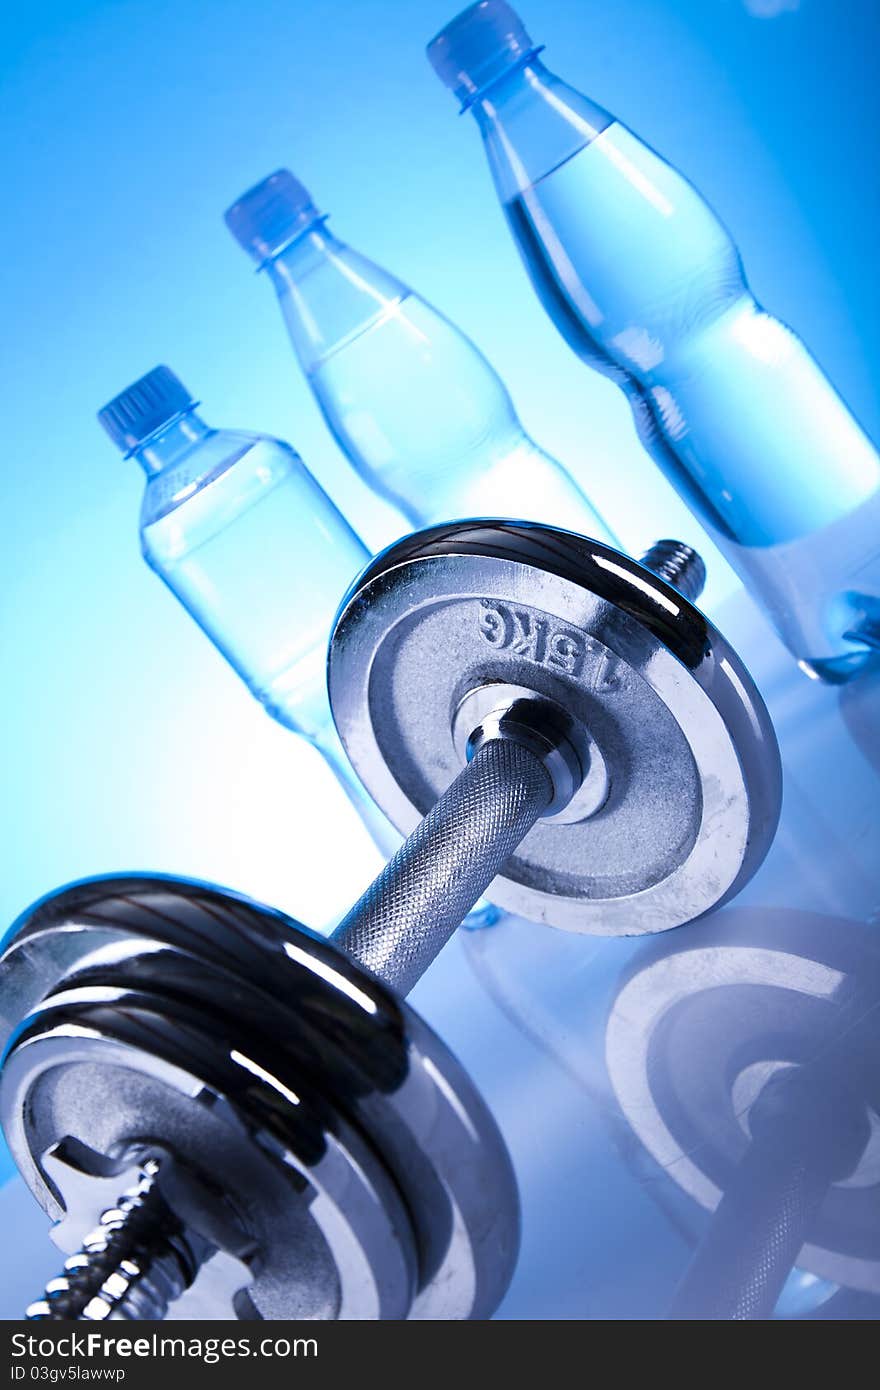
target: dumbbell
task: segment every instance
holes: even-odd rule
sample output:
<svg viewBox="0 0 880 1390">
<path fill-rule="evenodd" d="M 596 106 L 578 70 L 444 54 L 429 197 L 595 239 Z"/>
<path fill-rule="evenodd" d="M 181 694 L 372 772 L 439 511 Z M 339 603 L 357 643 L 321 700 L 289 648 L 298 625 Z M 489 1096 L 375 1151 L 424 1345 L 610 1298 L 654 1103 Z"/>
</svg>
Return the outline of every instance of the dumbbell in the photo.
<svg viewBox="0 0 880 1390">
<path fill-rule="evenodd" d="M 284 915 L 212 886 L 157 876 L 94 878 L 39 902 L 14 928 L 0 964 L 0 996 L 6 1021 L 22 1018 L 8 1046 L 0 1082 L 0 1120 L 21 1174 L 54 1222 L 53 1239 L 71 1257 L 27 1315 L 34 1318 L 163 1318 L 174 1301 L 190 1287 L 188 1317 L 283 1319 L 483 1318 L 490 1316 L 509 1284 L 518 1248 L 519 1200 L 507 1149 L 486 1106 L 454 1056 L 406 1003 L 328 942 Z"/>
<path fill-rule="evenodd" d="M 673 1320 L 769 1320 L 794 1266 L 843 1289 L 880 1294 L 880 955 L 875 931 L 863 923 L 791 911 L 733 909 L 723 912 L 691 940 L 664 943 L 635 962 L 610 1011 L 606 1031 L 606 1063 L 616 1097 L 633 1134 L 695 1210 L 710 1213 L 697 1249 L 675 1294 L 669 1315 Z"/>
<path fill-rule="evenodd" d="M 201 886 L 155 879 L 88 883 L 43 902 L 14 931 L 0 967 L 8 1016 L 23 1020 L 7 1047 L 0 1092 L 3 1127 L 22 1172 L 70 1249 L 127 1173 L 134 1182 L 33 1314 L 49 1317 L 75 1294 L 79 1316 L 139 1316 L 131 1288 L 217 1287 L 213 1304 L 244 1316 L 487 1317 L 508 1285 L 516 1250 L 516 1189 L 498 1131 L 457 1064 L 402 1000 L 482 893 L 513 911 L 562 928 L 615 934 L 660 931 L 690 920 L 732 896 L 757 869 L 772 840 L 781 803 L 779 757 L 768 714 L 741 661 L 692 603 L 703 580 L 702 562 L 689 548 L 662 541 L 640 562 L 597 542 L 543 526 L 480 521 L 433 528 L 396 544 L 372 562 L 344 600 L 331 641 L 327 674 L 335 722 L 353 765 L 376 802 L 409 838 L 326 942 L 279 915 Z M 289 1186 L 281 1190 L 272 1164 L 280 1161 Z"/>
</svg>

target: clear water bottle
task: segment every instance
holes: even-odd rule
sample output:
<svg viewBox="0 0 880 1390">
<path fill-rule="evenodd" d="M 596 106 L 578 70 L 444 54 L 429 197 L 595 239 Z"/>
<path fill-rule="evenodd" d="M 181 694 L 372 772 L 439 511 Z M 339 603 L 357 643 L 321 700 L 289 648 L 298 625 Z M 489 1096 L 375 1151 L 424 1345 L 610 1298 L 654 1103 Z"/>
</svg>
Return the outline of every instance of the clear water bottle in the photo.
<svg viewBox="0 0 880 1390">
<path fill-rule="evenodd" d="M 304 187 L 287 170 L 279 170 L 248 192 L 226 212 L 226 225 L 272 280 L 299 360 L 331 432 L 362 479 L 417 526 L 476 516 L 504 516 L 560 525 L 614 545 L 618 543 L 567 472 L 525 434 L 502 380 L 468 337 L 402 282 L 336 238 Z"/>
<path fill-rule="evenodd" d="M 173 372 L 159 365 L 100 410 L 98 419 L 116 446 L 139 463 L 148 477 L 140 514 L 141 549 L 146 562 L 168 586 L 274 719 L 312 743 L 328 762 L 385 857 L 401 840 L 362 788 L 336 735 L 326 690 L 325 667 L 328 638 L 335 611 L 348 585 L 369 559 L 369 552 L 289 444 L 263 435 L 211 428 L 199 415 L 196 402 Z"/>
<path fill-rule="evenodd" d="M 501 202 L 535 288 L 556 326 L 581 358 L 622 385 L 630 400 L 641 439 L 771 616 L 788 647 L 809 673 L 840 681 L 860 670 L 880 641 L 880 460 L 875 449 L 797 336 L 758 305 L 748 288 L 735 243 L 694 187 L 617 120 L 548 71 L 517 14 L 502 0 L 483 0 L 454 19 L 428 46 L 429 57 L 439 76 L 477 118 Z"/>
</svg>

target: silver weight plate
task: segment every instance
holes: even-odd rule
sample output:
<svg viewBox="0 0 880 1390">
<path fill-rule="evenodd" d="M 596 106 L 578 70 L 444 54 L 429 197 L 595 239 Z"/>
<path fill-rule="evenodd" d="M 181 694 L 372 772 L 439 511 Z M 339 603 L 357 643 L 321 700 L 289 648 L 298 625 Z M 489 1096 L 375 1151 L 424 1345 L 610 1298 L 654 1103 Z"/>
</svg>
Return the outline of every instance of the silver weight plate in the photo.
<svg viewBox="0 0 880 1390">
<path fill-rule="evenodd" d="M 641 953 L 617 995 L 606 1022 L 605 1061 L 617 1101 L 633 1133 L 675 1184 L 701 1207 L 713 1212 L 750 1144 L 749 1109 L 775 1074 L 839 1052 L 837 1084 L 863 1101 L 870 1123 L 869 1139 L 853 1172 L 831 1186 L 810 1227 L 808 1240 L 798 1256 L 798 1266 L 834 1283 L 872 1293 L 880 1291 L 880 955 L 875 931 L 866 924 L 794 911 L 729 908 L 701 928 L 699 938 L 670 941 Z"/>
<path fill-rule="evenodd" d="M 551 697 L 582 723 L 600 753 L 609 787 L 599 809 L 577 822 L 539 821 L 486 893 L 493 902 L 524 917 L 574 931 L 620 936 L 659 931 L 693 919 L 735 894 L 761 863 L 775 831 L 782 794 L 777 743 L 762 699 L 737 655 L 701 613 L 669 585 L 622 553 L 583 537 L 526 523 L 470 522 L 424 531 L 393 546 L 372 563 L 342 604 L 331 643 L 328 676 L 332 709 L 340 737 L 363 784 L 392 822 L 407 834 L 450 784 L 463 765 L 454 719 L 464 697 L 486 683 L 518 686 Z"/>
<path fill-rule="evenodd" d="M 107 1153 L 149 1139 L 197 1167 L 207 1159 L 224 1189 L 249 1203 L 252 1228 L 270 1254 L 247 1296 L 264 1317 L 423 1318 L 476 1319 L 491 1317 L 512 1276 L 519 1243 L 519 1202 L 510 1160 L 491 1113 L 455 1058 L 415 1012 L 331 945 L 282 914 L 207 884 L 161 876 L 126 876 L 86 880 L 45 898 L 19 919 L 2 944 L 0 988 L 8 1050 L 0 1085 L 3 1126 L 20 1170 L 54 1220 L 63 1214 L 43 1174 L 43 1155 L 70 1135 Z M 268 1120 L 287 1114 L 281 1130 L 270 1136 Z M 415 1274 L 406 1248 L 415 1246 Z"/>
<path fill-rule="evenodd" d="M 141 1146 L 153 1152 L 168 1151 L 199 1172 L 241 1216 L 261 1255 L 252 1275 L 234 1293 L 225 1316 L 367 1320 L 405 1317 L 411 1301 L 415 1274 L 414 1242 L 405 1210 L 381 1162 L 357 1132 L 316 1098 L 294 1093 L 284 1072 L 255 1061 L 245 1043 L 241 1050 L 165 1015 L 132 991 L 91 988 L 61 992 L 26 1022 L 25 1040 L 14 1045 L 4 1067 L 0 1089 L 4 1134 L 25 1179 L 43 1206 L 79 1238 L 97 1225 L 106 1201 L 106 1183 L 89 1199 L 88 1183 L 79 1183 L 80 1211 L 72 1211 L 58 1171 L 45 1163 L 61 1139 L 109 1158 Z M 279 1097 L 285 1098 L 293 1125 L 279 1124 Z M 57 1183 L 64 1207 L 52 1196 Z"/>
</svg>

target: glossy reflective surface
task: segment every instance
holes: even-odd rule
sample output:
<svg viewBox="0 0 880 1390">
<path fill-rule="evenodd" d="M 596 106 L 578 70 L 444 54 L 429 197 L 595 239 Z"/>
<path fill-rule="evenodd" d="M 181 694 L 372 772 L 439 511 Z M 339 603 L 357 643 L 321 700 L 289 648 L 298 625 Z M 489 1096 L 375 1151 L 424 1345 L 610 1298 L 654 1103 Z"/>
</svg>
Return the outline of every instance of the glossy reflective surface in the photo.
<svg viewBox="0 0 880 1390">
<path fill-rule="evenodd" d="M 611 1006 L 606 1033 L 606 1061 L 611 1082 L 625 1118 L 653 1160 L 698 1204 L 719 1214 L 700 1256 L 700 1282 L 679 1302 L 677 1316 L 768 1317 L 793 1263 L 839 1285 L 880 1293 L 880 1109 L 880 950 L 874 932 L 863 924 L 806 913 L 729 908 L 696 934 L 637 955 Z M 738 1275 L 746 1291 L 759 1263 L 770 1266 L 780 1255 L 787 1260 L 772 1298 L 743 1293 L 743 1313 L 706 1311 L 735 1304 L 736 1293 L 726 1285 Z"/>
<path fill-rule="evenodd" d="M 880 822 L 880 762 L 876 713 L 877 681 L 872 677 L 838 689 L 803 680 L 744 595 L 719 615 L 726 631 L 748 658 L 775 720 L 786 770 L 785 801 L 779 831 L 764 864 L 733 905 L 657 943 L 586 941 L 544 931 L 523 921 L 463 936 L 463 948 L 488 995 L 542 1057 L 545 1071 L 572 1090 L 568 1112 L 580 1115 L 611 1200 L 581 1189 L 576 1202 L 577 1221 L 598 1230 L 609 1256 L 589 1268 L 577 1317 L 668 1317 L 674 1287 L 683 1278 L 708 1227 L 708 1210 L 716 1204 L 748 1146 L 748 1112 L 761 1085 L 783 1059 L 809 1055 L 810 1023 L 830 1019 L 832 1036 L 851 1016 L 841 995 L 828 1004 L 843 976 L 870 992 L 875 977 L 880 886 L 877 827 Z M 816 1228 L 837 1235 L 836 1258 L 820 1240 L 821 1260 L 800 1256 L 777 1304 L 776 1317 L 876 1318 L 872 1245 L 877 1191 L 869 1174 L 876 1146 L 877 1115 L 867 1107 L 873 1130 L 858 1183 L 837 1184 Z M 615 1029 L 623 1053 L 641 1054 L 642 1098 L 622 1111 L 605 1063 L 607 1022 L 621 994 L 633 1005 Z M 678 959 L 681 1011 L 672 1005 L 651 1023 L 649 986 L 641 1005 L 626 983 L 664 955 Z M 860 1030 L 854 1060 L 837 1069 L 840 1093 L 854 1078 L 864 1088 L 875 1084 L 876 1045 Z M 657 1162 L 639 1138 L 661 1094 L 670 1099 L 667 1128 L 674 1139 Z M 746 957 L 772 965 L 776 986 L 752 992 L 734 973 Z M 799 1156 L 806 1162 L 842 1124 L 823 1125 Z M 736 1016 L 743 1030 L 738 1043 L 724 1033 L 722 1018 Z M 672 1067 L 679 1068 L 678 1101 L 673 1109 L 668 1078 Z M 791 1035 L 791 1018 L 803 1020 L 797 1045 Z M 729 1084 L 743 1071 L 733 1109 Z M 703 1204 L 696 1197 L 696 1174 L 703 1172 Z M 822 1056 L 821 1034 L 813 1034 L 815 1052 Z M 702 1066 L 703 1085 L 690 1084 Z M 686 1001 L 701 994 L 700 1007 Z"/>
<path fill-rule="evenodd" d="M 511 682 L 552 698 L 575 716 L 597 741 L 613 788 L 597 814 L 575 825 L 538 823 L 487 894 L 503 907 L 569 930 L 623 935 L 664 929 L 688 921 L 738 891 L 762 860 L 773 835 L 779 810 L 780 774 L 775 738 L 760 696 L 742 663 L 720 633 L 677 591 L 619 551 L 570 533 L 522 523 L 472 522 L 425 531 L 390 548 L 369 566 L 343 603 L 330 647 L 329 680 L 334 719 L 355 768 L 382 808 L 400 828 L 409 831 L 451 783 L 462 763 L 455 742 L 454 714 L 464 695 L 485 682 Z"/>
<path fill-rule="evenodd" d="M 327 943 L 276 912 L 201 884 L 144 877 L 88 881 L 45 900 L 12 931 L 0 967 L 3 996 L 10 1014 L 33 1010 L 9 1045 L 1 1088 L 5 1131 L 19 1165 L 50 1214 L 61 1214 L 41 1168 L 46 1150 L 70 1135 L 108 1155 L 124 1155 L 135 1142 L 156 1145 L 224 1191 L 264 1258 L 245 1296 L 263 1316 L 384 1317 L 483 1317 L 491 1312 L 509 1281 L 517 1249 L 518 1203 L 508 1157 L 491 1117 L 457 1063 L 414 1013 Z"/>
</svg>

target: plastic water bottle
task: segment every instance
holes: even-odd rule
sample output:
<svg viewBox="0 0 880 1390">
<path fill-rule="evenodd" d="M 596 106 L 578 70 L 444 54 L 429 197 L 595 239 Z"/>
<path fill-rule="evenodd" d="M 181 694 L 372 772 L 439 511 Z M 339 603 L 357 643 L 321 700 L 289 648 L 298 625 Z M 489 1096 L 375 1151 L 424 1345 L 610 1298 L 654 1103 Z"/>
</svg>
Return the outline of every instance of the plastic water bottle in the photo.
<svg viewBox="0 0 880 1390">
<path fill-rule="evenodd" d="M 385 857 L 401 840 L 360 785 L 336 735 L 327 697 L 325 670 L 327 643 L 335 611 L 348 585 L 370 557 L 365 546 L 289 445 L 264 435 L 211 428 L 199 415 L 196 402 L 170 368 L 159 365 L 100 410 L 98 419 L 114 443 L 143 467 L 147 479 L 140 515 L 141 550 L 147 563 L 172 591 L 274 719 L 309 740 L 323 754 Z"/>
<path fill-rule="evenodd" d="M 619 383 L 628 394 L 642 441 L 768 611 L 783 639 L 809 673 L 840 681 L 857 672 L 880 642 L 880 462 L 875 449 L 797 336 L 758 305 L 748 288 L 736 246 L 720 221 L 688 181 L 609 114 L 549 72 L 518 16 L 503 0 L 483 0 L 456 17 L 428 46 L 429 58 L 439 75 L 477 119 L 501 202 L 535 288 L 556 326 L 582 359 Z"/>
<path fill-rule="evenodd" d="M 402 282 L 336 238 L 304 187 L 287 170 L 279 170 L 248 192 L 226 212 L 226 225 L 272 280 L 300 363 L 333 436 L 363 480 L 417 526 L 477 516 L 504 516 L 560 525 L 616 546 L 615 538 L 567 472 L 525 434 L 502 380 L 468 337 Z"/>
</svg>

